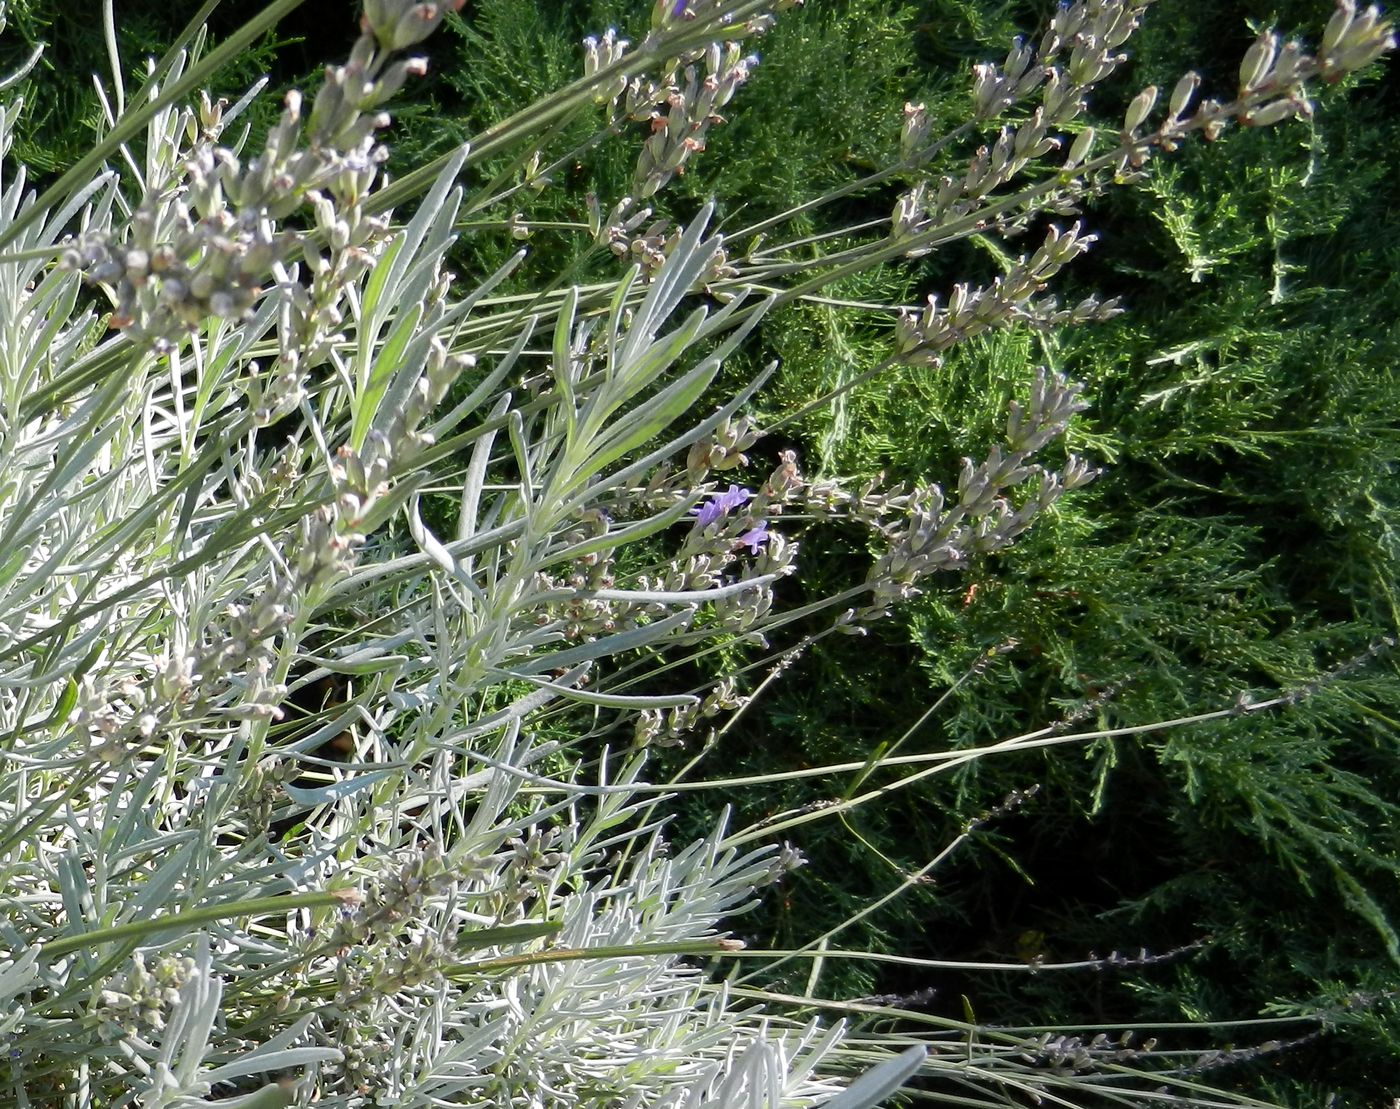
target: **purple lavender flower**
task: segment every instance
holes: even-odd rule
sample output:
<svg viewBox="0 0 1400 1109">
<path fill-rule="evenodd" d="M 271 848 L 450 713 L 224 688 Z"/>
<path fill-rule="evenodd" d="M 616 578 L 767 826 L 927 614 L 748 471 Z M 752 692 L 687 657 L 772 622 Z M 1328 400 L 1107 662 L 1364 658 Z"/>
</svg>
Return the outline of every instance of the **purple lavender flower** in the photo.
<svg viewBox="0 0 1400 1109">
<path fill-rule="evenodd" d="M 741 507 L 746 504 L 751 495 L 749 491 L 738 486 L 731 484 L 726 492 L 711 495 L 711 499 L 702 505 L 694 507 L 689 511 L 697 517 L 697 526 L 703 528 L 723 517 L 730 511 Z"/>
<path fill-rule="evenodd" d="M 766 520 L 760 520 L 753 528 L 738 537 L 735 542 L 739 545 L 747 546 L 751 555 L 758 555 L 762 546 L 769 540 L 770 534 L 766 526 Z"/>
</svg>

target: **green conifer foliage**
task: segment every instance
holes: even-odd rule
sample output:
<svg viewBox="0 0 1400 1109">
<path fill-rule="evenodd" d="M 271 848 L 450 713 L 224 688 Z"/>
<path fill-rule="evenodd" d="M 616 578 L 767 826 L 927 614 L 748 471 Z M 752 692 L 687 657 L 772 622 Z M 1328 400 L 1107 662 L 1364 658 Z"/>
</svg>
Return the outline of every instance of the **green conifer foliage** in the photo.
<svg viewBox="0 0 1400 1109">
<path fill-rule="evenodd" d="M 1328 102 L 1309 126 L 1231 136 L 1226 150 L 1190 151 L 1138 189 L 1111 194 L 1089 217 L 1103 241 L 1075 277 L 1124 297 L 1129 313 L 1110 324 L 1060 333 L 1008 335 L 963 348 L 932 376 L 890 378 L 857 390 L 808 435 L 834 471 L 855 474 L 883 466 L 899 477 L 943 471 L 991 428 L 998 406 L 1031 364 L 1043 360 L 1087 381 L 1094 401 L 1071 447 L 1105 462 L 1107 474 L 1025 544 L 918 602 L 907 639 L 833 647 L 774 700 L 773 716 L 813 763 L 898 735 L 985 650 L 1014 639 L 1010 657 L 956 690 L 925 731 L 929 743 L 972 744 L 1080 713 L 1119 726 L 1179 716 L 1277 688 L 1316 692 L 1280 717 L 1239 717 L 1222 724 L 1028 758 L 1020 770 L 970 771 L 954 789 L 933 789 L 838 832 L 826 881 L 814 872 L 781 929 L 811 929 L 805 905 L 836 902 L 852 868 L 871 871 L 866 901 L 933 856 L 959 821 L 1018 785 L 1043 784 L 1032 814 L 990 830 L 984 848 L 946 870 L 944 882 L 865 924 L 903 953 L 1061 960 L 1144 944 L 1156 952 L 1210 937 L 1208 953 L 1163 967 L 1075 984 L 1065 975 L 1025 979 L 951 976 L 937 983 L 953 1009 L 959 993 L 1030 1022 L 1243 1015 L 1305 997 L 1334 1006 L 1345 993 L 1371 1000 L 1394 979 L 1396 881 L 1395 659 L 1367 651 L 1395 626 L 1396 237 L 1380 213 L 1394 208 L 1393 175 L 1372 159 L 1396 145 L 1383 88 L 1361 106 Z M 1261 1070 L 1236 1061 L 1243 1086 L 1282 1070 L 1310 1086 L 1296 1097 L 1380 1098 L 1395 1062 L 1375 1016 L 1349 1014 L 1331 1046 L 1300 1045 Z M 788 371 L 830 380 L 852 362 L 870 325 L 837 309 L 813 308 L 790 331 Z M 1222 13 L 1165 4 L 1150 13 L 1136 62 L 1141 81 L 1159 79 L 1184 40 L 1210 53 Z M 891 661 L 912 650 L 928 680 L 915 688 Z M 876 844 L 895 866 L 883 866 L 864 844 Z M 852 984 L 887 990 L 893 977 Z"/>
</svg>

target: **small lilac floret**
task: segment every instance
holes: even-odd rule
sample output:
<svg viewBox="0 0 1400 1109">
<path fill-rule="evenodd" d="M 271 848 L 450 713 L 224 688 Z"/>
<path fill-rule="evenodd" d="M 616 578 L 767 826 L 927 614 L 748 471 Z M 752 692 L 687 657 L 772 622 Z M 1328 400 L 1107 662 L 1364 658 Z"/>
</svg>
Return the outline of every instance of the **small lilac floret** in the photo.
<svg viewBox="0 0 1400 1109">
<path fill-rule="evenodd" d="M 696 523 L 698 527 L 703 529 L 720 518 L 723 514 L 717 501 L 712 500 L 691 510 L 697 517 Z"/>
<path fill-rule="evenodd" d="M 760 520 L 756 526 L 738 537 L 736 541 L 739 545 L 747 546 L 751 555 L 758 555 L 762 546 L 767 543 L 771 536 L 766 526 L 766 521 Z"/>
<path fill-rule="evenodd" d="M 697 526 L 703 528 L 723 517 L 730 511 L 741 507 L 746 504 L 751 495 L 749 491 L 736 485 L 730 485 L 726 492 L 711 495 L 711 499 L 702 505 L 694 507 L 690 510 L 697 518 Z"/>
<path fill-rule="evenodd" d="M 726 492 L 718 495 L 716 499 L 724 511 L 742 507 L 747 503 L 751 495 L 749 491 L 736 485 L 731 484 Z"/>
</svg>

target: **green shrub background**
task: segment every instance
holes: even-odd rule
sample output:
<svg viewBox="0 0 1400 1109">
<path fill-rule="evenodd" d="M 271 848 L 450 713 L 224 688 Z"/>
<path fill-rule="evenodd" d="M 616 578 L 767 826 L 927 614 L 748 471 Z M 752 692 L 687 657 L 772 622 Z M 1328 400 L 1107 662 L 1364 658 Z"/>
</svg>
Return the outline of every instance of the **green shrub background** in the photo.
<svg viewBox="0 0 1400 1109">
<path fill-rule="evenodd" d="M 890 891 L 1012 790 L 1040 785 L 1032 801 L 976 832 L 933 876 L 842 934 L 838 943 L 933 959 L 1019 962 L 1201 948 L 1146 967 L 1055 972 L 917 971 L 932 1011 L 1006 1024 L 1139 1025 L 1327 1011 L 1331 1030 L 1262 1059 L 1224 1060 L 1214 1079 L 1298 1105 L 1374 1105 L 1400 1093 L 1397 818 L 1400 673 L 1385 652 L 1320 683 L 1397 626 L 1396 562 L 1400 537 L 1400 275 L 1400 93 L 1393 64 L 1347 95 L 1323 96 L 1314 121 L 1230 135 L 1214 148 L 1190 146 L 1154 168 L 1147 183 L 1107 194 L 1084 217 L 1102 241 L 1057 291 L 1122 296 L 1128 313 L 1107 324 L 1045 334 L 1017 331 L 959 347 L 940 370 L 887 374 L 756 448 L 749 480 L 759 479 L 777 446 L 796 445 L 809 473 L 886 474 L 894 481 L 949 475 L 994 432 L 1008 395 L 1044 362 L 1085 383 L 1092 402 L 1069 445 L 1106 467 L 1098 483 L 1068 499 L 1010 553 L 946 578 L 866 639 L 824 638 L 705 756 L 710 773 L 741 774 L 865 758 L 945 699 L 905 747 L 971 746 L 1079 714 L 1108 727 L 1186 716 L 1282 689 L 1310 693 L 1286 711 L 980 764 L 797 833 L 811 863 L 740 929 L 768 947 L 798 946 Z M 837 0 L 791 14 L 762 42 L 763 61 L 703 153 L 657 202 L 680 220 L 713 195 L 720 220 L 749 224 L 849 180 L 897 147 L 900 103 L 921 98 L 940 124 L 961 118 L 970 62 L 999 55 L 1016 29 L 1034 30 L 1048 5 L 977 0 Z M 647 5 L 556 0 L 482 0 L 430 44 L 433 67 L 395 115 L 395 165 L 413 166 L 573 77 L 583 34 L 643 24 Z M 48 0 L 12 4 L 5 50 L 18 59 L 30 40 L 51 44 L 23 93 L 33 105 L 17 155 L 43 173 L 69 165 L 91 141 L 98 104 L 77 74 L 106 70 L 99 26 Z M 1254 25 L 1318 26 L 1328 4 L 1162 0 L 1149 11 L 1122 88 L 1171 84 L 1187 58 L 1216 86 L 1225 85 Z M 879 360 L 888 326 L 858 309 L 811 303 L 769 317 L 750 359 L 782 358 L 773 411 L 836 385 Z M 627 190 L 633 135 L 585 152 L 517 204 L 529 221 L 581 220 L 590 187 L 608 204 Z M 228 78 L 227 95 L 270 69 L 274 87 L 307 83 L 317 61 L 343 52 L 321 29 L 354 27 L 310 4 Z M 837 300 L 918 299 L 998 266 L 990 247 L 933 254 L 917 269 L 862 277 L 828 293 Z M 614 260 L 580 248 L 587 236 L 538 229 L 518 287 L 538 287 L 540 274 L 606 272 Z M 124 58 L 155 52 L 195 10 L 194 3 L 118 2 Z M 807 533 L 803 577 L 814 588 L 863 562 L 862 535 L 829 525 Z M 826 964 L 821 984 L 837 996 L 914 993 L 907 970 L 846 961 Z M 831 798 L 818 778 L 729 799 L 753 816 Z M 896 182 L 810 219 L 809 231 L 889 213 Z M 481 275 L 507 247 L 466 236 L 462 272 Z M 213 35 L 237 25 L 244 3 L 216 12 Z M 1096 102 L 1094 113 L 1111 122 L 1123 104 Z M 800 990 L 807 968 L 780 984 Z"/>
</svg>

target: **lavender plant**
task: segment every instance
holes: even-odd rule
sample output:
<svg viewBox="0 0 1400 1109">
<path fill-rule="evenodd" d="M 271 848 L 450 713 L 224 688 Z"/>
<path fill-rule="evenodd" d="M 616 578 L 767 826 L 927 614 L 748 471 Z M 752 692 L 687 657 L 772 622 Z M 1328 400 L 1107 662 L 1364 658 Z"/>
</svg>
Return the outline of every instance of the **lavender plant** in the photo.
<svg viewBox="0 0 1400 1109">
<path fill-rule="evenodd" d="M 1036 50 L 1017 42 L 1004 66 L 977 70 L 969 122 L 938 140 L 919 107 L 906 108 L 904 158 L 845 191 L 897 178 L 909 186 L 887 225 L 854 229 L 838 247 L 788 231 L 799 210 L 721 236 L 707 207 L 674 228 L 643 207 L 698 155 L 755 62 L 749 45 L 792 5 L 778 0 L 660 0 L 636 49 L 611 31 L 585 43 L 579 80 L 429 166 L 387 182 L 382 107 L 425 66 L 411 51 L 459 4 L 366 2 L 355 47 L 306 107 L 294 93 L 259 149 L 230 134 L 249 101 L 189 100 L 229 58 L 297 4 L 280 0 L 207 54 L 192 29 L 130 97 L 113 66 L 106 133 L 80 164 L 36 198 L 15 166 L 0 193 L 0 627 L 0 850 L 7 1094 L 17 1106 L 370 1105 L 874 1106 L 916 1074 L 985 1103 L 1009 1090 L 1071 1104 L 1106 1097 L 1201 1105 L 1234 1103 L 1202 1085 L 1188 1059 L 1124 1040 L 1073 1041 L 934 1019 L 894 1007 L 781 996 L 701 966 L 832 954 L 743 952 L 726 924 L 801 860 L 780 833 L 866 802 L 866 793 L 834 806 L 669 844 L 666 796 L 734 782 L 651 782 L 652 745 L 681 742 L 707 720 L 732 728 L 749 700 L 736 682 L 686 689 L 681 664 L 717 648 L 773 649 L 771 680 L 813 636 L 793 639 L 798 622 L 857 635 L 932 575 L 1005 548 L 1094 472 L 1079 458 L 1049 458 L 1082 403 L 1072 381 L 1043 369 L 1008 411 L 1004 438 L 942 488 L 804 475 L 790 451 L 752 489 L 737 480 L 768 429 L 747 415 L 768 374 L 725 396 L 719 373 L 768 312 L 853 274 L 979 235 L 1011 235 L 1132 174 L 1189 137 L 1306 114 L 1308 82 L 1355 71 L 1392 45 L 1388 24 L 1342 0 L 1315 56 L 1264 34 L 1246 59 L 1234 97 L 1192 105 L 1199 81 L 1185 76 L 1154 125 L 1155 89 L 1134 98 L 1120 132 L 1101 143 L 1079 124 L 1089 90 L 1114 72 L 1145 4 L 1088 0 L 1060 9 Z M 496 292 L 526 253 L 473 280 L 446 269 L 467 217 L 497 211 L 574 154 L 551 145 L 562 123 L 601 114 L 595 143 L 641 132 L 632 197 L 602 198 L 582 232 L 619 267 L 603 284 L 563 279 L 528 296 Z M 1078 225 L 1045 230 L 1043 245 L 985 288 L 957 285 L 944 307 L 891 306 L 891 367 L 934 367 L 942 350 L 991 327 L 1088 322 L 1117 308 L 1092 300 L 1064 310 L 1040 293 L 1093 240 Z M 799 607 L 786 598 L 805 526 L 835 516 L 867 527 L 876 552 L 865 580 Z M 982 751 L 908 756 L 929 774 L 978 756 L 1104 735 L 1060 732 L 1016 737 Z M 421 504 L 449 487 L 458 506 L 454 534 L 438 534 Z M 957 145 L 991 125 L 997 136 L 955 164 Z M 1222 712 L 1285 707 L 1288 695 Z M 0 112 L 0 149 L 20 107 Z M 512 213 L 500 232 L 530 233 Z"/>
</svg>

